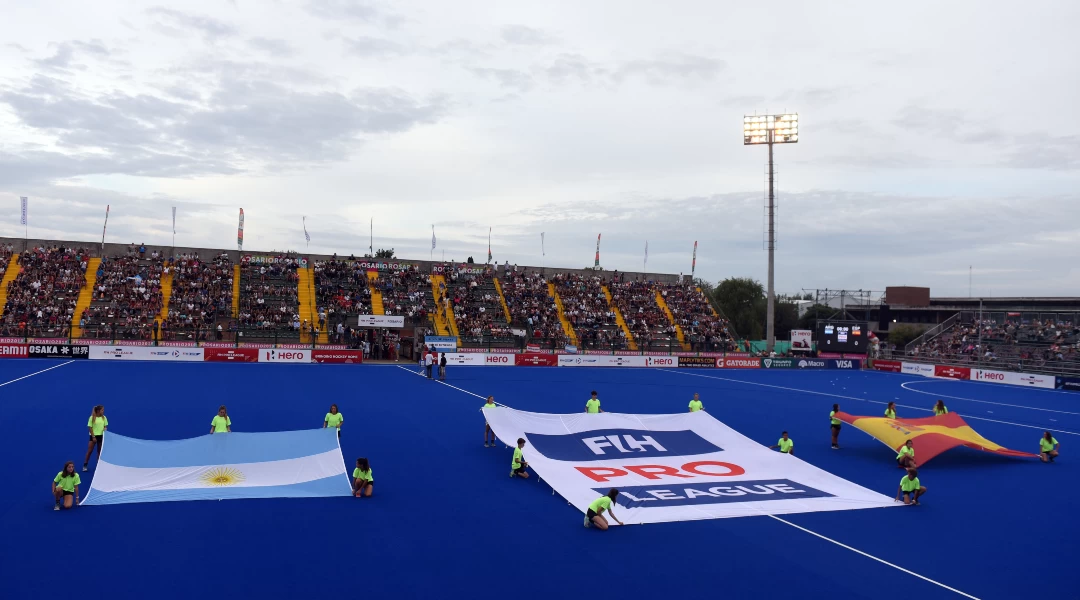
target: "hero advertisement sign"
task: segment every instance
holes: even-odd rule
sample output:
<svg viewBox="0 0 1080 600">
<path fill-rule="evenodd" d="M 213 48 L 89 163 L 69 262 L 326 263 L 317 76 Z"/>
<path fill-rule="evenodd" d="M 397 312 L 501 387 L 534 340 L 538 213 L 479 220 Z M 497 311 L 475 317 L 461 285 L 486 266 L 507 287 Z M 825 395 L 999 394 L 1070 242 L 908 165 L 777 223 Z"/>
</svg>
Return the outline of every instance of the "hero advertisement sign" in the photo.
<svg viewBox="0 0 1080 600">
<path fill-rule="evenodd" d="M 28 353 L 29 357 L 48 358 L 87 359 L 89 356 L 89 345 L 47 344 L 33 344 L 28 346 Z"/>
</svg>

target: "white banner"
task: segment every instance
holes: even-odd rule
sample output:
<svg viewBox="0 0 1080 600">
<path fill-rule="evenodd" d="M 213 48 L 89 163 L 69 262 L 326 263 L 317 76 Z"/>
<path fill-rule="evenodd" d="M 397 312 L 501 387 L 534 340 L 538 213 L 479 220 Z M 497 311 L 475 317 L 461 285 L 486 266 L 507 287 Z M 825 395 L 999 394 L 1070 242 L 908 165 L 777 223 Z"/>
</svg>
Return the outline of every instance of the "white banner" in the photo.
<svg viewBox="0 0 1080 600">
<path fill-rule="evenodd" d="M 646 357 L 646 366 L 653 367 L 679 367 L 679 361 L 678 357 L 670 356 L 672 357 Z"/>
<path fill-rule="evenodd" d="M 985 369 L 971 369 L 971 381 L 987 381 L 991 383 L 1002 383 L 1010 385 L 1020 385 L 1030 387 L 1044 388 L 1050 390 L 1054 389 L 1054 378 L 1049 375 L 1035 375 L 1028 373 L 1015 373 L 1011 371 L 992 371 Z"/>
<path fill-rule="evenodd" d="M 811 350 L 812 334 L 812 330 L 791 330 L 791 351 L 809 352 Z"/>
<path fill-rule="evenodd" d="M 628 524 L 901 506 L 888 497 L 843 479 L 786 454 L 774 452 L 721 423 L 704 411 L 666 415 L 638 415 L 613 413 L 556 415 L 524 412 L 502 407 L 482 411 L 498 438 L 510 446 L 519 438 L 525 438 L 524 458 L 539 476 L 584 514 L 589 504 L 613 488 L 620 489 L 614 514 Z"/>
<path fill-rule="evenodd" d="M 134 360 L 155 361 L 200 362 L 204 361 L 204 348 L 182 347 L 173 348 L 165 347 L 133 346 L 100 346 L 94 345 L 89 347 L 89 359 L 96 360 Z"/>
<path fill-rule="evenodd" d="M 604 367 L 621 366 L 642 367 L 646 367 L 646 357 L 642 356 L 621 356 L 599 355 L 558 355 L 558 364 L 560 367 L 565 366 Z"/>
<path fill-rule="evenodd" d="M 515 362 L 513 354 L 460 353 L 444 353 L 448 365 L 475 366 L 481 366 L 485 365 L 494 366 L 513 366 Z"/>
<path fill-rule="evenodd" d="M 258 362 L 289 363 L 312 363 L 311 350 L 259 349 Z"/>
<path fill-rule="evenodd" d="M 934 377 L 934 365 L 930 364 L 904 362 L 902 364 L 901 372 L 905 374 L 917 375 L 927 377 Z"/>
<path fill-rule="evenodd" d="M 388 328 L 400 328 L 404 327 L 404 316 L 380 315 L 359 315 L 358 324 L 361 327 Z"/>
<path fill-rule="evenodd" d="M 457 351 L 457 337 L 451 336 L 431 336 L 429 335 L 424 337 L 424 343 L 428 348 L 429 350 L 444 351 Z"/>
</svg>

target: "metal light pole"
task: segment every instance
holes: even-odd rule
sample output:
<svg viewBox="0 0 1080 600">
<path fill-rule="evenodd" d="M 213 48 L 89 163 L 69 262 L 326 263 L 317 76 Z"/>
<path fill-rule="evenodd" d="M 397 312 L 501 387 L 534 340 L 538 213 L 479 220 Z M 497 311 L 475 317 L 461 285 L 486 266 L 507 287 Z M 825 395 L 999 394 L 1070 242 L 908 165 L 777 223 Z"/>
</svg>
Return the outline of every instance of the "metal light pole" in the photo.
<svg viewBox="0 0 1080 600">
<path fill-rule="evenodd" d="M 775 345 L 775 299 L 774 276 L 775 242 L 775 203 L 773 145 L 779 143 L 798 143 L 798 113 L 786 113 L 778 115 L 744 115 L 744 145 L 759 145 L 764 144 L 768 146 L 768 239 L 767 314 L 766 353 L 773 352 Z"/>
</svg>

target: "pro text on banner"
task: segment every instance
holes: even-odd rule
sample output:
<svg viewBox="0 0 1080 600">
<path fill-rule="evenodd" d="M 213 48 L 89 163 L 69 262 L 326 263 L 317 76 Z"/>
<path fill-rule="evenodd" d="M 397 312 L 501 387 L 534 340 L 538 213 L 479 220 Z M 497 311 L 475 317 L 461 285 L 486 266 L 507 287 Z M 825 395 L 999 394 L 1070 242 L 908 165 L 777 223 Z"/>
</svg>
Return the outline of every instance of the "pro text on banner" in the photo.
<svg viewBox="0 0 1080 600">
<path fill-rule="evenodd" d="M 382 315 L 358 315 L 358 327 L 385 328 L 400 328 L 404 327 L 404 316 Z"/>
</svg>

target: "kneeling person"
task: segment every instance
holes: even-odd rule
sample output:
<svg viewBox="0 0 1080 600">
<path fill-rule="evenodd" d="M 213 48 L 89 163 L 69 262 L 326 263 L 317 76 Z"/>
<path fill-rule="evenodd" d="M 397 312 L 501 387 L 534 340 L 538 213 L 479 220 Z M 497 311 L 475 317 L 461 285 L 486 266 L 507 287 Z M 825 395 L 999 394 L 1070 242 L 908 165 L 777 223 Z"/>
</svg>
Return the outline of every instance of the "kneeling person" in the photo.
<svg viewBox="0 0 1080 600">
<path fill-rule="evenodd" d="M 370 497 L 373 492 L 373 477 L 371 468 L 368 459 L 364 458 L 358 458 L 356 462 L 356 467 L 353 473 L 353 492 L 356 497 Z"/>
<path fill-rule="evenodd" d="M 593 501 L 588 507 L 584 522 L 585 527 L 595 526 L 602 531 L 608 529 L 609 523 L 603 515 L 605 509 L 618 524 L 624 525 L 614 514 L 612 510 L 613 505 L 617 499 L 619 492 L 617 489 L 611 489 L 607 494 Z"/>
<path fill-rule="evenodd" d="M 916 468 L 909 468 L 906 476 L 902 478 L 895 500 L 899 503 L 901 495 L 903 495 L 903 503 L 910 505 L 919 505 L 918 499 L 927 492 L 927 488 L 921 485 Z"/>
<path fill-rule="evenodd" d="M 511 478 L 518 476 L 524 478 L 528 478 L 529 474 L 527 471 L 528 463 L 524 460 L 523 453 L 523 449 L 526 443 L 525 438 L 519 438 L 517 441 L 517 446 L 514 450 L 512 461 L 512 470 L 510 474 Z"/>
</svg>

